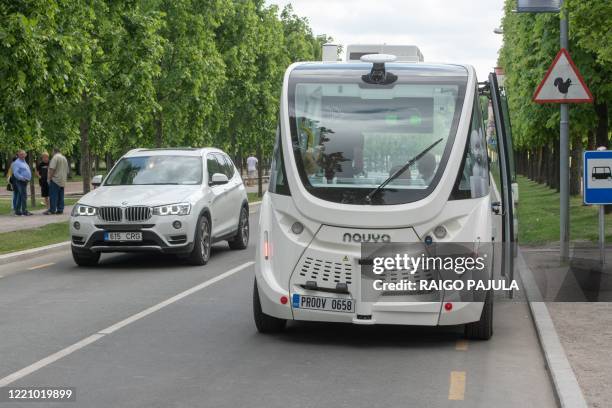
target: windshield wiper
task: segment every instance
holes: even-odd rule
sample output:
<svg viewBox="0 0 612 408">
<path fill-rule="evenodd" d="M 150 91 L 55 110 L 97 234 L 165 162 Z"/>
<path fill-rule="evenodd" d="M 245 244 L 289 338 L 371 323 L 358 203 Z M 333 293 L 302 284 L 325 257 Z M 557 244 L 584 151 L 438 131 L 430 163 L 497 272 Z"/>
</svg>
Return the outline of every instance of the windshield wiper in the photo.
<svg viewBox="0 0 612 408">
<path fill-rule="evenodd" d="M 411 166 L 420 159 L 428 152 L 439 143 L 444 139 L 440 138 L 421 152 L 408 161 L 404 166 L 397 171 L 391 175 L 378 186 L 366 195 L 365 199 L 370 205 L 372 202 L 372 198 L 380 191 L 389 183 L 398 177 L 402 174 Z"/>
</svg>

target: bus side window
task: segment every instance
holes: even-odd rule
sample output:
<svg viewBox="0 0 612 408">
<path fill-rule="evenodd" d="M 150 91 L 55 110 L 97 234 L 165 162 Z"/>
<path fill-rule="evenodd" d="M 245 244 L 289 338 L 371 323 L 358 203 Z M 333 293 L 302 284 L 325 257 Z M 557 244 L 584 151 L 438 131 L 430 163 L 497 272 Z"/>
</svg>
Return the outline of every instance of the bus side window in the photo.
<svg viewBox="0 0 612 408">
<path fill-rule="evenodd" d="M 487 148 L 484 130 L 482 124 L 482 114 L 478 97 L 478 92 L 476 91 L 472 113 L 470 128 L 470 132 L 466 146 L 462 165 L 462 169 L 456 180 L 454 189 L 451 195 L 450 199 L 466 199 L 483 197 L 489 193 L 489 168 L 487 156 Z"/>
<path fill-rule="evenodd" d="M 282 143 L 280 131 L 280 123 L 277 127 L 276 138 L 271 165 L 270 178 L 268 192 L 284 195 L 291 195 L 287 181 L 286 176 L 284 163 L 282 149 Z"/>
</svg>

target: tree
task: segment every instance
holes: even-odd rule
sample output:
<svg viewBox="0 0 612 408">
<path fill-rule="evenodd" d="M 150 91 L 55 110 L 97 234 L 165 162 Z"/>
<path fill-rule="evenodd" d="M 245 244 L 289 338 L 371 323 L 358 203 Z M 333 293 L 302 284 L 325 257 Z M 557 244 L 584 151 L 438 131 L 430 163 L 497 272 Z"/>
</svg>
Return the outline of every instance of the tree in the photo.
<svg viewBox="0 0 612 408">
<path fill-rule="evenodd" d="M 532 94 L 559 48 L 559 14 L 535 14 L 513 13 L 514 1 L 506 0 L 504 20 L 504 43 L 500 51 L 499 64 L 505 68 L 507 90 L 514 136 L 520 164 L 519 170 L 536 180 L 558 188 L 558 156 L 559 110 L 557 105 L 537 105 L 531 101 Z M 612 3 L 604 0 L 598 0 L 586 3 L 575 0 L 568 0 L 564 6 L 569 13 L 570 37 L 570 53 L 595 97 L 595 105 L 572 105 L 570 109 L 570 132 L 572 164 L 570 183 L 571 193 L 576 194 L 580 191 L 581 160 L 582 150 L 596 134 L 598 144 L 608 145 L 609 134 L 608 125 L 610 108 L 607 103 L 611 95 L 612 86 L 609 80 L 612 75 L 609 58 L 612 54 L 604 41 L 610 39 L 611 34 L 605 22 L 612 16 Z"/>
</svg>

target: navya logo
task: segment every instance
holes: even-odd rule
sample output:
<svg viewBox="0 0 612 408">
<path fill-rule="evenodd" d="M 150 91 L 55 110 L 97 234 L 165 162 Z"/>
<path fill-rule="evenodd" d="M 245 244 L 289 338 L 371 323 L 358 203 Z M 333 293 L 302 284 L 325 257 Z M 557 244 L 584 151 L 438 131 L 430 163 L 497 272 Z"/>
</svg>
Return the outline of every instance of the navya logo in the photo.
<svg viewBox="0 0 612 408">
<path fill-rule="evenodd" d="M 374 243 L 383 242 L 381 243 L 391 242 L 391 238 L 389 234 L 367 233 L 344 233 L 343 238 L 343 242 L 354 242 L 359 243 L 374 242 Z"/>
</svg>

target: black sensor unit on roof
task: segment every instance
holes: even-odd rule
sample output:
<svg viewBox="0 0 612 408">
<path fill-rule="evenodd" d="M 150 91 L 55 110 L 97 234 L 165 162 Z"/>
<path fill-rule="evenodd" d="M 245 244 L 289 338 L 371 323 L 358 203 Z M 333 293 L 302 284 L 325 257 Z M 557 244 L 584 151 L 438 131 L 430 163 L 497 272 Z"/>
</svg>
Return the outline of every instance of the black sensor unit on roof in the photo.
<svg viewBox="0 0 612 408">
<path fill-rule="evenodd" d="M 391 62 L 395 61 L 396 57 L 392 55 L 380 54 L 367 54 L 360 58 L 362 62 L 371 62 L 373 65 L 370 73 L 361 76 L 363 81 L 369 84 L 382 85 L 388 85 L 397 81 L 398 77 L 392 73 L 386 71 L 385 62 Z"/>
</svg>

